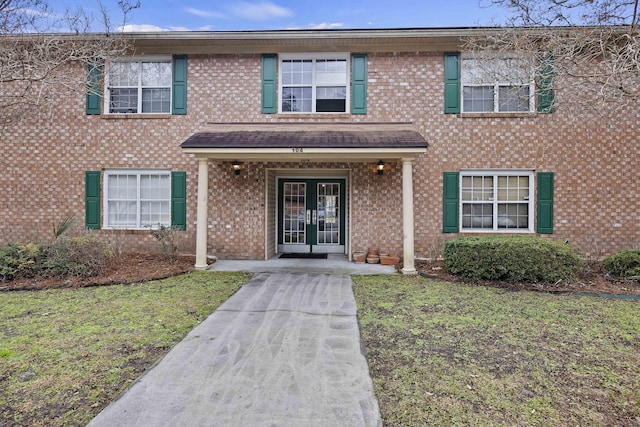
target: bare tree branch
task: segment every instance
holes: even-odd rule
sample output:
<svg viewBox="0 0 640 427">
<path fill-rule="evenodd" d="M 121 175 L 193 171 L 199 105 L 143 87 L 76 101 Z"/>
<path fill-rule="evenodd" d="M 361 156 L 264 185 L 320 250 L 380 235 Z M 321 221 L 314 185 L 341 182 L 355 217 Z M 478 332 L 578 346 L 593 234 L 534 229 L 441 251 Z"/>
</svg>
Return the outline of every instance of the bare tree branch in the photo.
<svg viewBox="0 0 640 427">
<path fill-rule="evenodd" d="M 640 101 L 640 32 L 637 27 L 638 21 L 638 0 L 491 0 L 491 4 L 500 6 L 511 12 L 511 16 L 499 30 L 493 29 L 465 40 L 465 49 L 474 52 L 495 52 L 517 54 L 523 57 L 538 58 L 542 55 L 553 60 L 553 77 L 550 81 L 556 94 L 554 102 L 556 107 L 560 105 L 601 109 L 616 108 L 627 101 Z M 536 74 L 540 76 L 548 65 L 543 61 L 533 61 Z"/>
<path fill-rule="evenodd" d="M 69 10 L 54 15 L 46 0 L 0 0 L 0 105 L 0 126 L 25 118 L 46 110 L 70 92 L 86 92 L 88 83 L 86 73 L 70 73 L 64 68 L 71 64 L 105 63 L 130 52 L 132 39 L 113 31 L 107 9 L 100 3 L 101 15 L 98 19 L 87 15 L 83 9 Z M 138 0 L 118 0 L 122 16 L 122 24 L 126 23 L 127 16 L 140 5 Z M 92 32 L 96 25 L 101 28 L 101 32 Z"/>
</svg>

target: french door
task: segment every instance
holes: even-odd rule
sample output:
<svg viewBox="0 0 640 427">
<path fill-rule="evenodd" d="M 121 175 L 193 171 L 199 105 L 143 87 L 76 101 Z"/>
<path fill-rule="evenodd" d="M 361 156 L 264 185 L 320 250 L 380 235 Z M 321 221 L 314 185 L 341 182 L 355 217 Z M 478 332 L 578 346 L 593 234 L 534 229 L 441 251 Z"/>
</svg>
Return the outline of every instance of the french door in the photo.
<svg viewBox="0 0 640 427">
<path fill-rule="evenodd" d="M 287 179 L 278 180 L 278 252 L 313 253 L 345 253 L 345 179 Z"/>
</svg>

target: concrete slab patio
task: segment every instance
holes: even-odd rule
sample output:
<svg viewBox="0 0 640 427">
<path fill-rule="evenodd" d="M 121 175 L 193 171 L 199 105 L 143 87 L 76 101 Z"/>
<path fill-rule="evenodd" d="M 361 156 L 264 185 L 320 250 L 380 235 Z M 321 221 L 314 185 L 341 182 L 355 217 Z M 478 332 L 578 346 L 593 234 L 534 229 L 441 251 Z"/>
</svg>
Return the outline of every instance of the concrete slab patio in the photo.
<svg viewBox="0 0 640 427">
<path fill-rule="evenodd" d="M 378 274 L 393 274 L 397 273 L 394 266 L 375 264 L 357 264 L 349 261 L 345 255 L 339 254 L 328 254 L 327 259 L 308 259 L 298 258 L 286 259 L 275 257 L 265 260 L 218 260 L 209 266 L 209 270 L 216 271 L 236 271 L 253 273 L 264 272 L 279 272 L 313 274 L 353 274 L 357 275 Z"/>
<path fill-rule="evenodd" d="M 258 274 L 168 353 L 161 361 L 138 380 L 117 400 L 112 403 L 90 423 L 89 427 L 140 426 L 382 426 L 381 419 L 365 357 L 362 353 L 355 301 L 349 276 L 344 274 L 294 274 L 281 272 Z"/>
</svg>

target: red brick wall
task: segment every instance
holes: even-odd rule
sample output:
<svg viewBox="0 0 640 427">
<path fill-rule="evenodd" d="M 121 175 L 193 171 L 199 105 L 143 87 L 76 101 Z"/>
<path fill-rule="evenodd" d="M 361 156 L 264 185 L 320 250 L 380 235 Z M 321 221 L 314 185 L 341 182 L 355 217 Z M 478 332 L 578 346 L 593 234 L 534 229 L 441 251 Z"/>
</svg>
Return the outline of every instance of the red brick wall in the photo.
<svg viewBox="0 0 640 427">
<path fill-rule="evenodd" d="M 553 114 L 469 117 L 443 114 L 443 53 L 369 54 L 368 114 L 362 116 L 340 115 L 264 115 L 260 113 L 260 55 L 190 56 L 188 74 L 188 115 L 153 118 L 112 118 L 85 115 L 84 94 L 77 92 L 60 101 L 62 108 L 1 131 L 0 140 L 0 243 L 30 239 L 36 234 L 49 238 L 52 223 L 71 211 L 79 216 L 75 232 L 81 232 L 84 221 L 84 171 L 108 168 L 164 168 L 187 171 L 187 231 L 178 233 L 182 251 L 194 252 L 197 170 L 196 159 L 182 153 L 178 144 L 210 122 L 356 121 L 385 122 L 412 122 L 430 144 L 426 154 L 419 157 L 414 164 L 415 228 L 415 247 L 417 257 L 437 257 L 443 241 L 456 236 L 442 233 L 442 172 L 470 168 L 518 168 L 555 172 L 555 219 L 553 239 L 569 240 L 590 257 L 601 257 L 619 249 L 640 246 L 640 147 L 638 140 L 639 107 L 630 105 L 618 111 L 576 113 L 560 108 Z M 264 191 L 265 168 L 328 167 L 351 170 L 351 224 L 352 251 L 374 246 L 387 251 L 402 253 L 401 164 L 392 164 L 382 177 L 375 174 L 369 164 L 348 164 L 336 163 L 318 165 L 250 163 L 239 177 L 234 176 L 228 164 L 209 164 L 209 253 L 223 258 L 258 259 L 264 257 Z M 94 231 L 122 250 L 160 247 L 146 232 Z M 81 74 L 85 70 L 78 66 L 71 71 Z"/>
</svg>

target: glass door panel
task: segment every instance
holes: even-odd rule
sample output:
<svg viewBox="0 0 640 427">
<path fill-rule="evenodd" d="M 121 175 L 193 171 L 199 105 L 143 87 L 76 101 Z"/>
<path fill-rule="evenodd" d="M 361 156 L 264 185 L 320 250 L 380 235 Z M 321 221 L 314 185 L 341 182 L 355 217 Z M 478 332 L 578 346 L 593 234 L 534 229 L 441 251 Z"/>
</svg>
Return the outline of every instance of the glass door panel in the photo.
<svg viewBox="0 0 640 427">
<path fill-rule="evenodd" d="M 317 183 L 317 215 L 318 219 L 317 224 L 317 245 L 329 244 L 340 245 L 340 198 L 340 189 L 341 185 L 338 183 Z"/>
<path fill-rule="evenodd" d="M 322 253 L 345 253 L 345 231 L 344 226 L 345 220 L 344 199 L 345 179 L 280 179 L 278 187 L 278 252 L 283 253 L 289 252 Z"/>
<path fill-rule="evenodd" d="M 283 187 L 283 226 L 282 230 L 283 234 L 283 244 L 306 244 L 306 198 L 307 187 L 306 183 L 286 182 Z"/>
</svg>

